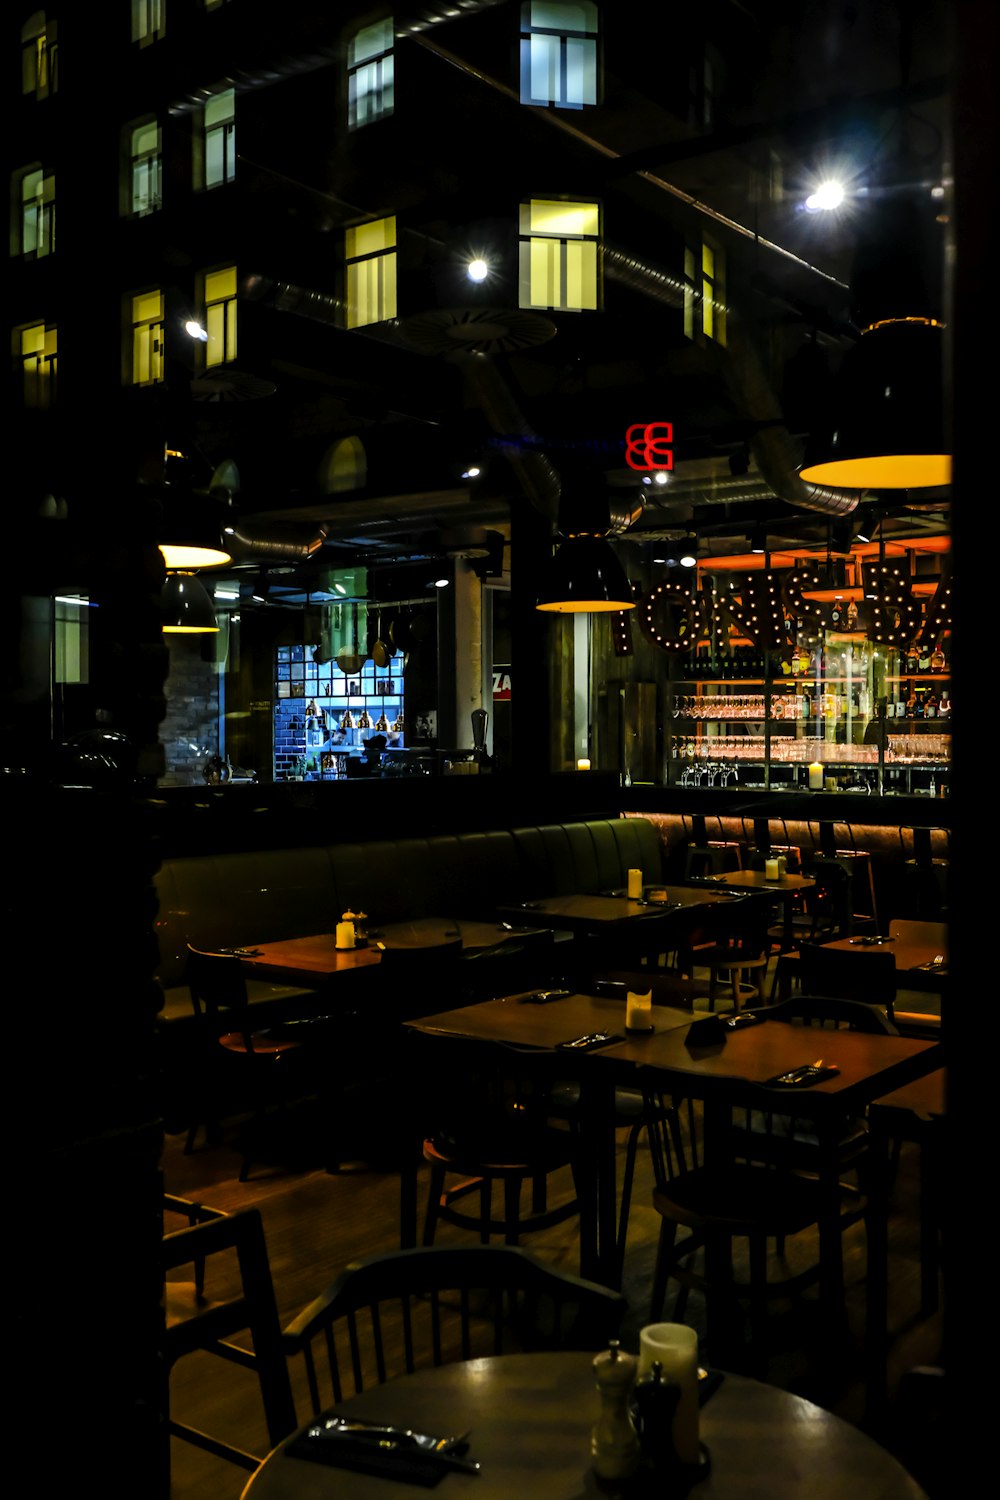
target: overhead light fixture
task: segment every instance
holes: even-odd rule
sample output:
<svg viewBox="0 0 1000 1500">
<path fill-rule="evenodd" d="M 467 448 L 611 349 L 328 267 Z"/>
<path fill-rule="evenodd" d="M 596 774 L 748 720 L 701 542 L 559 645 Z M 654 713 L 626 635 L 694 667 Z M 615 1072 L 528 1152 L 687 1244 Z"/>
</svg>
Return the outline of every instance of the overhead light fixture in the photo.
<svg viewBox="0 0 1000 1500">
<path fill-rule="evenodd" d="M 845 197 L 845 190 L 843 184 L 838 181 L 831 179 L 819 184 L 815 190 L 805 199 L 804 204 L 806 211 L 812 213 L 833 211 L 842 205 Z"/>
<path fill-rule="evenodd" d="M 680 544 L 678 559 L 682 567 L 691 568 L 696 566 L 697 558 L 698 538 L 692 533 L 683 538 Z"/>
<path fill-rule="evenodd" d="M 808 442 L 800 477 L 810 483 L 850 490 L 918 489 L 943 487 L 951 483 L 952 459 L 944 434 L 943 375 L 944 349 L 943 325 L 934 318 L 899 317 L 871 324 L 846 356 L 833 388 L 833 406 L 821 430 Z"/>
<path fill-rule="evenodd" d="M 169 573 L 161 591 L 162 629 L 164 633 L 179 633 L 190 634 L 218 632 L 219 626 L 216 620 L 212 602 L 200 581 L 192 572 L 177 571 Z"/>
<path fill-rule="evenodd" d="M 488 277 L 490 268 L 487 262 L 482 257 L 476 257 L 468 262 L 466 272 L 468 279 L 476 283 L 481 283 Z"/>
<path fill-rule="evenodd" d="M 634 607 L 635 601 L 632 589 L 622 565 L 605 536 L 593 533 L 568 534 L 551 562 L 547 577 L 536 602 L 536 608 L 541 611 L 575 613 L 598 613 L 626 610 Z"/>
<path fill-rule="evenodd" d="M 765 554 L 766 550 L 766 534 L 764 529 L 760 524 L 753 527 L 750 537 L 750 549 L 753 554 L 760 555 Z"/>
<path fill-rule="evenodd" d="M 185 321 L 184 327 L 185 331 L 190 337 L 199 341 L 207 343 L 209 335 L 202 325 L 193 319 Z"/>
<path fill-rule="evenodd" d="M 432 586 L 437 589 L 443 589 L 449 586 L 450 580 L 444 576 L 436 579 L 432 580 Z"/>
</svg>

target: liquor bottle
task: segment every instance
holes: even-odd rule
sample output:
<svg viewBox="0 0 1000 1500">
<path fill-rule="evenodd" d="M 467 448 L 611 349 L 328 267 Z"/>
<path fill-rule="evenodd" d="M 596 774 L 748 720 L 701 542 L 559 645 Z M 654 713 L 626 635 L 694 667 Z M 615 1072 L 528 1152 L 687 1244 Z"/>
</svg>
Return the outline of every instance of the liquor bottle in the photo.
<svg viewBox="0 0 1000 1500">
<path fill-rule="evenodd" d="M 924 704 L 924 718 L 931 719 L 937 717 L 939 703 L 937 697 L 932 690 L 928 695 Z"/>
<path fill-rule="evenodd" d="M 851 631 L 855 628 L 858 615 L 858 609 L 856 601 L 853 598 L 849 601 L 846 616 L 846 625 L 848 630 Z"/>
<path fill-rule="evenodd" d="M 918 656 L 918 667 L 921 672 L 926 672 L 930 671 L 931 654 L 929 643 L 923 642 L 920 646 Z"/>
<path fill-rule="evenodd" d="M 908 682 L 908 693 L 905 704 L 905 716 L 912 719 L 916 717 L 917 701 L 916 693 L 912 682 Z"/>
<path fill-rule="evenodd" d="M 946 688 L 942 690 L 938 711 L 938 718 L 950 718 L 951 712 L 951 703 L 949 690 Z"/>
<path fill-rule="evenodd" d="M 923 719 L 925 711 L 925 700 L 924 689 L 916 690 L 915 697 L 915 702 L 913 708 L 913 717 L 917 719 Z"/>
<path fill-rule="evenodd" d="M 906 671 L 908 675 L 916 674 L 919 669 L 919 654 L 915 642 L 910 644 L 906 654 Z"/>
<path fill-rule="evenodd" d="M 939 640 L 935 645 L 930 658 L 930 670 L 935 673 L 942 673 L 945 669 L 945 656 Z"/>
<path fill-rule="evenodd" d="M 815 680 L 818 674 L 818 661 L 816 652 L 812 651 L 809 656 L 808 661 L 808 673 L 809 677 Z"/>
</svg>

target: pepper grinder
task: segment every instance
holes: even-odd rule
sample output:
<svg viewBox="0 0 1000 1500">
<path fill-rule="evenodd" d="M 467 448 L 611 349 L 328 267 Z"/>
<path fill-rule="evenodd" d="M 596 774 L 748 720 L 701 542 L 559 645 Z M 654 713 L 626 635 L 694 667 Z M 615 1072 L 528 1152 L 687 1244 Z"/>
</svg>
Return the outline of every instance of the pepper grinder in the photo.
<svg viewBox="0 0 1000 1500">
<path fill-rule="evenodd" d="M 638 1364 L 636 1357 L 622 1351 L 618 1340 L 610 1340 L 608 1349 L 594 1357 L 593 1370 L 601 1401 L 601 1413 L 592 1431 L 591 1446 L 594 1473 L 601 1479 L 620 1480 L 630 1478 L 638 1468 L 640 1454 L 639 1443 L 630 1408 L 632 1390 L 636 1380 Z"/>
<path fill-rule="evenodd" d="M 648 1373 L 637 1380 L 634 1389 L 632 1410 L 643 1457 L 657 1475 L 666 1476 L 679 1466 L 672 1431 L 675 1412 L 680 1398 L 680 1388 L 664 1381 L 662 1362 L 655 1360 Z"/>
</svg>

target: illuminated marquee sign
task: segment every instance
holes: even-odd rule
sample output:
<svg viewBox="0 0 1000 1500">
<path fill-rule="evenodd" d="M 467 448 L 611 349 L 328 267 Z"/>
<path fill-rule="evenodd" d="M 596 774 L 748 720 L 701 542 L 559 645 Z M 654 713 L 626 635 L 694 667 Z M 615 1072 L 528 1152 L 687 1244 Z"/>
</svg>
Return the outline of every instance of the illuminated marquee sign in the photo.
<svg viewBox="0 0 1000 1500">
<path fill-rule="evenodd" d="M 625 459 L 630 468 L 639 472 L 672 471 L 673 467 L 673 425 L 669 422 L 635 423 L 627 429 L 625 440 Z"/>
</svg>

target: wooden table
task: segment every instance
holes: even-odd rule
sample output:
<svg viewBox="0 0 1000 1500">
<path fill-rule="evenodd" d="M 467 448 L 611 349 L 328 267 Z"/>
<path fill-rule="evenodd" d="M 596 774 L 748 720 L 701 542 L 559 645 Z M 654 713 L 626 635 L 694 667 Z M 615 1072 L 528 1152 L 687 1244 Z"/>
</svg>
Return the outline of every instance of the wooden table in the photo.
<svg viewBox="0 0 1000 1500">
<path fill-rule="evenodd" d="M 882 1415 L 887 1393 L 888 1317 L 888 1219 L 892 1174 L 890 1164 L 892 1142 L 902 1140 L 918 1142 L 921 1151 L 920 1191 L 921 1315 L 928 1316 L 936 1309 L 939 1260 L 937 1242 L 941 1224 L 940 1190 L 943 1159 L 943 1126 L 946 1116 L 946 1069 L 940 1068 L 873 1101 L 869 1111 L 870 1153 L 870 1178 L 874 1207 L 868 1218 L 866 1289 L 866 1415 L 874 1420 Z"/>
<path fill-rule="evenodd" d="M 616 1083 L 646 1084 L 650 1074 L 664 1091 L 686 1094 L 704 1100 L 707 1145 L 725 1140 L 733 1106 L 762 1103 L 756 1093 L 767 1079 L 813 1059 L 816 1043 L 800 1027 L 774 1020 L 726 1033 L 714 1041 L 692 1041 L 690 1012 L 653 1007 L 654 1033 L 615 1040 L 595 1051 L 565 1051 L 566 1069 L 579 1079 L 586 1098 L 580 1114 L 597 1175 L 596 1223 L 581 1221 L 581 1274 L 614 1287 L 620 1286 L 621 1269 L 616 1244 L 617 1197 L 613 1102 Z M 840 1074 L 806 1090 L 768 1091 L 768 1107 L 800 1115 L 808 1099 L 808 1115 L 815 1120 L 825 1191 L 820 1230 L 823 1291 L 835 1306 L 839 1298 L 842 1268 L 837 1140 L 844 1115 L 861 1113 L 872 1100 L 937 1068 L 943 1059 L 939 1041 L 844 1031 L 822 1043 Z M 407 1023 L 422 1033 L 503 1041 L 523 1046 L 552 1047 L 569 1038 L 600 1029 L 623 1034 L 624 1002 L 574 996 L 545 1005 L 523 1004 L 512 998 L 427 1016 Z M 412 1232 L 406 1216 L 416 1209 L 407 1202 L 404 1171 L 402 1232 Z"/>
<path fill-rule="evenodd" d="M 731 891 L 746 894 L 759 893 L 782 905 L 785 947 L 792 946 L 794 935 L 793 919 L 794 911 L 794 899 L 803 892 L 815 888 L 815 878 L 799 874 L 787 873 L 776 880 L 769 879 L 764 871 L 754 870 L 740 870 L 703 877 L 703 881 Z"/>
<path fill-rule="evenodd" d="M 856 953 L 871 951 L 887 951 L 893 955 L 899 988 L 915 991 L 941 994 L 947 987 L 948 978 L 947 949 L 940 937 L 940 922 L 922 923 L 907 923 L 907 934 L 877 943 L 867 943 L 861 938 L 842 938 L 823 943 L 821 947 Z M 786 998 L 796 977 L 797 953 L 783 954 L 778 971 L 778 998 Z M 932 963 L 943 951 L 946 961 L 940 965 Z M 929 935 L 921 935 L 920 928 L 926 928 Z"/>
<path fill-rule="evenodd" d="M 444 1497 L 468 1496 L 472 1500 L 616 1500 L 622 1489 L 598 1482 L 591 1467 L 590 1438 L 600 1408 L 589 1353 L 538 1353 L 506 1355 L 441 1366 L 396 1379 L 345 1401 L 330 1410 L 435 1434 L 469 1433 L 469 1457 L 482 1464 L 478 1475 L 446 1473 L 436 1491 Z M 709 1473 L 689 1493 L 698 1500 L 816 1500 L 840 1500 L 849 1495 L 880 1500 L 927 1500 L 925 1493 L 894 1457 L 857 1428 L 806 1400 L 757 1381 L 727 1373 L 700 1413 L 699 1433 L 711 1459 Z M 408 1490 L 397 1481 L 286 1456 L 281 1444 L 249 1479 L 241 1500 L 396 1500 Z"/>
<path fill-rule="evenodd" d="M 535 920 L 549 926 L 578 933 L 591 934 L 618 924 L 661 923 L 668 917 L 673 917 L 688 908 L 719 901 L 720 895 L 715 891 L 684 886 L 656 886 L 657 891 L 666 891 L 666 900 L 631 899 L 622 893 L 575 893 L 551 896 L 500 908 L 500 915 L 509 920 Z"/>
<path fill-rule="evenodd" d="M 248 972 L 276 974 L 288 979 L 293 975 L 314 983 L 318 977 L 328 979 L 379 964 L 384 949 L 412 949 L 437 946 L 459 937 L 464 953 L 470 954 L 507 943 L 515 943 L 528 933 L 545 931 L 540 925 L 508 930 L 497 923 L 440 917 L 426 917 L 370 929 L 368 946 L 345 950 L 337 949 L 334 932 L 329 932 L 256 945 L 257 952 L 243 957 Z"/>
</svg>

